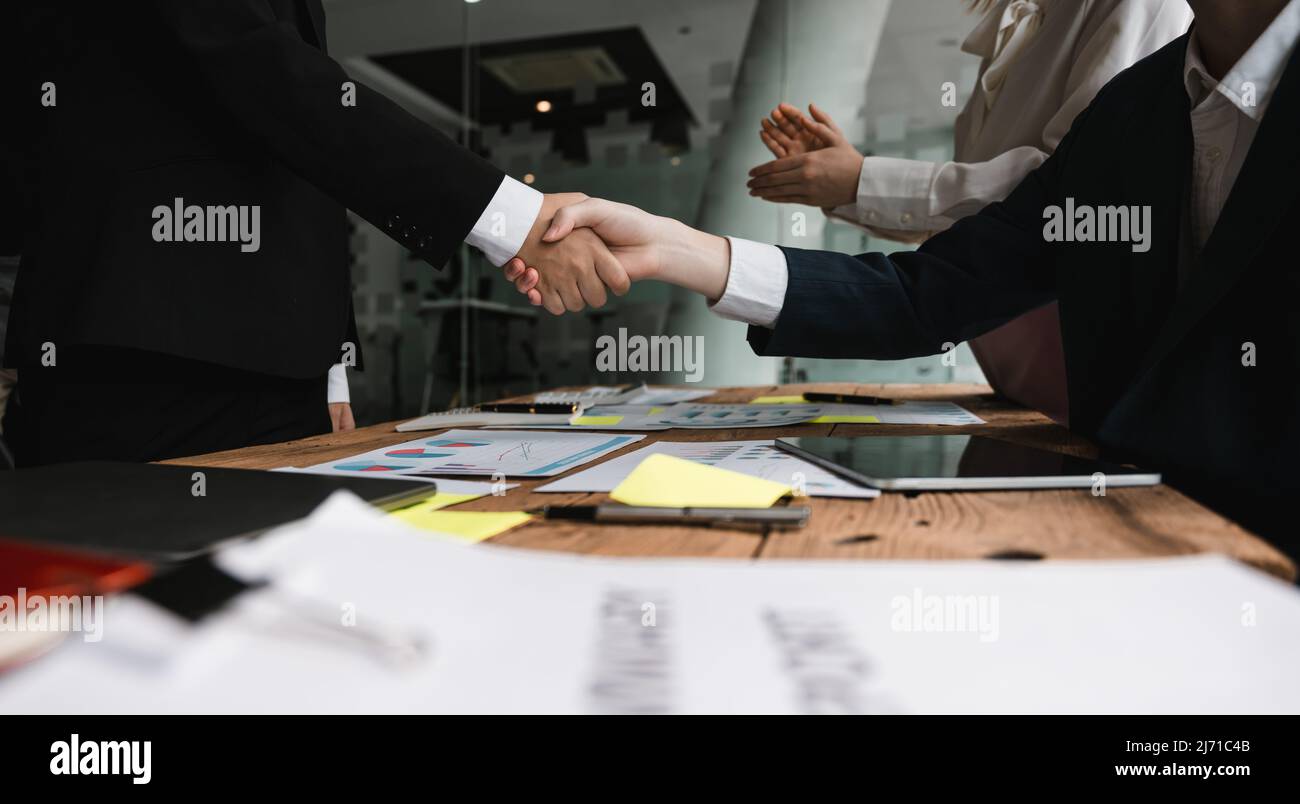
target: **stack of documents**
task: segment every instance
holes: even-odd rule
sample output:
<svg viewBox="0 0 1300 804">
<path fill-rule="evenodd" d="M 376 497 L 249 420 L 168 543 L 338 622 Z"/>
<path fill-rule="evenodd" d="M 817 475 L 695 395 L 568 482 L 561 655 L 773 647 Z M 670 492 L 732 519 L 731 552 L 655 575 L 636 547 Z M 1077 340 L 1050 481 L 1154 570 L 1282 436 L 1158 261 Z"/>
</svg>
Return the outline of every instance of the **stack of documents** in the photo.
<svg viewBox="0 0 1300 804">
<path fill-rule="evenodd" d="M 196 626 L 129 595 L 110 602 L 101 643 L 71 639 L 42 659 L 0 677 L 0 712 L 541 712 L 652 713 L 691 712 L 852 713 L 1300 713 L 1300 591 L 1218 555 L 1120 562 L 1045 562 L 1031 566 L 983 562 L 856 562 L 603 559 L 434 541 L 342 494 L 310 518 L 222 552 L 218 561 L 232 575 L 271 580 Z M 336 636 L 319 625 L 351 609 L 366 639 L 339 625 Z"/>
</svg>

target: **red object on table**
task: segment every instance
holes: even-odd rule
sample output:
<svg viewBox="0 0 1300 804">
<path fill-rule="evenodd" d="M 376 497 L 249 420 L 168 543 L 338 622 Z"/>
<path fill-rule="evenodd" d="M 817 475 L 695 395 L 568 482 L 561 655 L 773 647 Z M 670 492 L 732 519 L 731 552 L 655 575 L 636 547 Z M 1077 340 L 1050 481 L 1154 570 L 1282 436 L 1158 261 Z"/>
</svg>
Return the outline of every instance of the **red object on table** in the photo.
<svg viewBox="0 0 1300 804">
<path fill-rule="evenodd" d="M 27 616 L 27 611 L 16 611 L 19 602 L 40 598 L 94 596 L 107 595 L 125 590 L 148 579 L 152 573 L 152 566 L 146 563 L 121 560 L 85 553 L 51 548 L 0 539 L 0 596 L 14 618 Z M 32 634 L 16 628 L 0 630 L 0 672 L 32 660 L 58 644 L 64 634 L 53 632 L 46 634 Z"/>
</svg>

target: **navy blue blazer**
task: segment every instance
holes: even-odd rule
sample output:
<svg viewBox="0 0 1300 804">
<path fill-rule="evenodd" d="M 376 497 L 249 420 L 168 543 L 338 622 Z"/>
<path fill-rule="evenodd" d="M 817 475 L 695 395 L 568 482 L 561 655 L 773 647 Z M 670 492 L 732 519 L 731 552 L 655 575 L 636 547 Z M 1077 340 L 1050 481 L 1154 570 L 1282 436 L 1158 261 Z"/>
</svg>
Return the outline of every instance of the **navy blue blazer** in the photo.
<svg viewBox="0 0 1300 804">
<path fill-rule="evenodd" d="M 1279 543 L 1295 538 L 1288 503 L 1300 497 L 1300 415 L 1296 386 L 1300 379 L 1300 271 L 1297 258 L 1300 192 L 1300 49 L 1293 53 L 1217 224 L 1180 286 L 1178 266 L 1192 154 L 1189 103 L 1182 79 L 1186 35 L 1115 77 L 1079 116 L 1055 153 L 1004 200 L 958 222 L 911 253 L 849 255 L 785 248 L 790 280 L 775 329 L 750 328 L 749 340 L 757 354 L 834 358 L 896 359 L 938 353 L 944 344 L 966 341 L 1053 299 L 1059 299 L 1072 428 L 1096 439 L 1110 455 L 1163 470 L 1169 481 Z M 1150 251 L 1134 253 L 1130 243 L 1047 242 L 1044 209 L 1069 200 L 1077 206 L 1151 206 Z"/>
</svg>

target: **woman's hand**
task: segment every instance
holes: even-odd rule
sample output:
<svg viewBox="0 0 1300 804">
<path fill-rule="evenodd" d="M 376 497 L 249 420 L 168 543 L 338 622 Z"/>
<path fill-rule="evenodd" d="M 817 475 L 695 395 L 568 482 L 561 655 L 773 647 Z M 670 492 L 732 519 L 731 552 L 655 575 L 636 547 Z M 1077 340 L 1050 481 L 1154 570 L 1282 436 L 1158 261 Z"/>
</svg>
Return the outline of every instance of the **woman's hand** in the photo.
<svg viewBox="0 0 1300 804">
<path fill-rule="evenodd" d="M 762 140 L 778 158 L 750 170 L 749 195 L 778 203 L 801 203 L 826 209 L 854 203 L 864 157 L 847 140 L 831 118 L 814 104 L 809 104 L 810 120 L 789 104 L 781 104 L 763 124 Z"/>
<path fill-rule="evenodd" d="M 787 103 L 781 103 L 770 114 L 770 118 L 766 118 L 761 121 L 760 138 L 776 158 L 797 155 L 822 148 L 825 144 L 807 128 L 801 125 L 802 115 L 797 108 Z"/>
</svg>

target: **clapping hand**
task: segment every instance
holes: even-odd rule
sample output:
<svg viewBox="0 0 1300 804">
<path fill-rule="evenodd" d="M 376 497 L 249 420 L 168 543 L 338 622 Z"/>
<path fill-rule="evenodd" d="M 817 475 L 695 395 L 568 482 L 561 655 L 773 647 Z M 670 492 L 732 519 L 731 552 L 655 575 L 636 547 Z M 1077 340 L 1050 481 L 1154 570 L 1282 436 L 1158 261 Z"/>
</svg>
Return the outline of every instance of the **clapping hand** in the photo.
<svg viewBox="0 0 1300 804">
<path fill-rule="evenodd" d="M 778 203 L 799 203 L 828 209 L 855 202 L 864 157 L 848 141 L 831 117 L 814 104 L 809 105 L 810 119 L 793 106 L 783 103 L 773 110 L 769 119 L 763 119 L 760 138 L 777 159 L 752 168 L 748 185 L 751 196 Z"/>
</svg>

